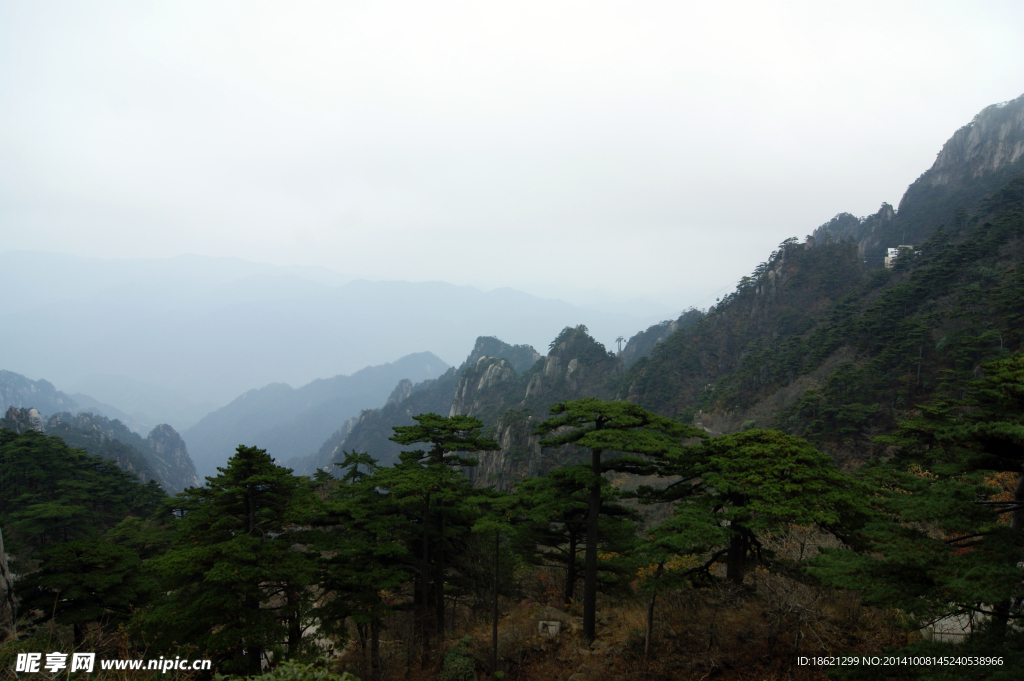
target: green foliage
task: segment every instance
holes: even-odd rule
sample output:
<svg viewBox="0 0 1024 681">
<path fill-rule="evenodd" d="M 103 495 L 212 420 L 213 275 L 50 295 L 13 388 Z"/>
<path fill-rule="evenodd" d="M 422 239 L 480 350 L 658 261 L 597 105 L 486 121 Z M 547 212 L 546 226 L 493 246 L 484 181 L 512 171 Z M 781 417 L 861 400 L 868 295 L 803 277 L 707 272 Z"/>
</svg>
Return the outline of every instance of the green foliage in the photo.
<svg viewBox="0 0 1024 681">
<path fill-rule="evenodd" d="M 464 637 L 451 647 L 445 656 L 440 678 L 444 681 L 473 681 L 476 677 L 476 662 L 469 654 L 469 648 L 473 642 L 472 637 Z"/>
<path fill-rule="evenodd" d="M 678 500 L 675 516 L 650 534 L 650 544 L 640 550 L 651 564 L 665 564 L 675 556 L 706 553 L 717 549 L 710 561 L 701 566 L 694 565 L 685 575 L 704 573 L 719 556 L 727 556 L 728 579 L 742 583 L 748 553 L 752 552 L 766 562 L 760 538 L 779 531 L 789 524 L 820 527 L 835 534 L 844 535 L 864 523 L 868 515 L 862 499 L 868 488 L 836 470 L 832 460 L 805 441 L 776 431 L 754 429 L 703 440 L 670 457 L 660 467 L 661 475 L 679 476 L 679 482 L 662 491 L 642 487 L 640 496 L 648 501 Z"/>
<path fill-rule="evenodd" d="M 649 362 L 633 365 L 622 383 L 642 406 L 670 415 L 694 408 L 716 412 L 750 408 L 806 375 L 809 388 L 776 417 L 775 427 L 821 444 L 870 446 L 870 437 L 913 415 L 915 406 L 939 399 L 959 399 L 981 365 L 1021 348 L 1024 316 L 1024 210 L 1024 177 L 1018 177 L 982 203 L 972 217 L 962 213 L 949 231 L 940 227 L 895 269 L 864 273 L 855 246 L 844 242 L 821 244 L 809 249 L 794 244 L 755 271 L 753 276 L 693 327 L 660 343 Z"/>
<path fill-rule="evenodd" d="M 111 421 L 103 417 L 90 414 L 82 414 L 77 417 L 65 412 L 50 418 L 47 424 L 46 431 L 49 436 L 59 437 L 70 447 L 84 450 L 92 455 L 116 462 L 123 470 L 129 470 L 146 481 L 153 480 L 160 482 L 153 467 L 147 459 L 147 453 L 155 459 L 155 455 L 144 439 L 124 426 L 118 421 Z M 86 427 L 78 427 L 84 423 Z"/>
<path fill-rule="evenodd" d="M 17 435 L 7 430 L 0 430 L 0 523 L 4 523 L 6 536 L 30 551 L 44 548 L 50 544 L 98 536 L 127 516 L 149 517 L 156 514 L 165 495 L 155 483 L 142 485 L 130 474 L 119 469 L 116 464 L 68 447 L 61 439 L 32 431 Z"/>
<path fill-rule="evenodd" d="M 579 465 L 556 469 L 543 478 L 526 478 L 516 486 L 515 495 L 522 507 L 522 513 L 531 524 L 531 556 L 534 562 L 564 569 L 566 573 L 563 600 L 567 605 L 573 602 L 576 585 L 583 576 L 582 550 L 586 543 L 589 506 L 589 489 L 594 479 L 591 467 Z M 625 556 L 630 556 L 639 543 L 636 532 L 637 513 L 619 503 L 623 495 L 602 476 L 601 483 L 601 503 L 598 524 L 598 545 L 597 578 L 603 592 L 610 591 L 631 579 L 636 566 Z"/>
<path fill-rule="evenodd" d="M 422 414 L 412 418 L 417 422 L 417 426 L 397 426 L 393 429 L 395 434 L 391 439 L 399 444 L 408 445 L 419 443 L 428 443 L 432 446 L 429 452 L 419 451 L 415 452 L 418 458 L 427 460 L 431 464 L 443 463 L 447 465 L 469 466 L 476 465 L 476 461 L 459 456 L 459 452 L 491 451 L 500 449 L 499 445 L 492 440 L 481 437 L 479 433 L 484 424 L 474 417 L 457 415 L 445 418 L 435 414 Z"/>
<path fill-rule="evenodd" d="M 811 573 L 831 585 L 860 590 L 866 603 L 902 609 L 921 622 L 953 612 L 975 610 L 984 602 L 992 611 L 991 631 L 1004 655 L 1013 649 L 1012 637 L 1007 639 L 1007 622 L 1021 616 L 1019 589 L 1021 577 L 1020 558 L 1024 550 L 1024 376 L 1024 353 L 982 366 L 983 378 L 971 383 L 962 399 L 941 402 L 921 410 L 920 416 L 902 423 L 893 434 L 878 439 L 896 450 L 894 457 L 872 461 L 859 471 L 859 476 L 877 490 L 871 499 L 879 514 L 858 533 L 857 541 L 867 551 L 826 551 L 811 563 Z"/>
<path fill-rule="evenodd" d="M 548 447 L 570 444 L 599 453 L 606 450 L 623 453 L 612 460 L 602 462 L 600 472 L 612 470 L 642 474 L 655 472 L 651 459 L 661 458 L 679 450 L 683 438 L 708 437 L 704 431 L 659 415 L 627 402 L 610 402 L 590 397 L 556 404 L 549 409 L 553 416 L 537 426 L 536 434 L 549 435 L 541 440 L 541 444 Z"/>
<path fill-rule="evenodd" d="M 40 570 L 28 575 L 18 583 L 19 591 L 24 594 L 21 607 L 26 612 L 37 610 L 47 619 L 51 618 L 58 623 L 72 625 L 78 642 L 83 639 L 86 626 L 93 621 L 106 626 L 126 622 L 137 608 L 145 606 L 158 594 L 157 584 L 141 572 L 141 560 L 134 552 L 109 540 L 94 538 L 50 545 L 36 557 L 42 562 Z"/>
<path fill-rule="evenodd" d="M 149 564 L 165 595 L 137 621 L 156 648 L 170 650 L 176 642 L 186 641 L 201 648 L 226 671 L 258 673 L 262 652 L 287 639 L 290 654 L 298 654 L 304 621 L 309 618 L 311 593 L 308 587 L 316 581 L 312 555 L 294 548 L 301 539 L 295 525 L 303 520 L 311 504 L 310 493 L 289 470 L 276 465 L 264 450 L 241 446 L 218 476 L 208 479 L 208 487 L 187 489 L 172 500 L 178 516 L 173 525 L 176 531 L 170 549 Z M 275 596 L 285 602 L 274 610 L 266 606 Z"/>
<path fill-rule="evenodd" d="M 610 470 L 648 475 L 658 470 L 657 462 L 682 452 L 682 438 L 705 438 L 706 432 L 655 414 L 628 402 L 609 402 L 590 397 L 556 404 L 551 407 L 552 417 L 538 425 L 536 433 L 549 436 L 540 441 L 545 446 L 571 445 L 591 450 L 590 468 L 581 467 L 571 470 L 568 477 L 588 489 L 587 503 L 586 540 L 584 564 L 584 593 L 583 636 L 590 641 L 596 636 L 596 598 L 598 587 L 598 547 L 600 532 L 600 516 L 603 504 L 602 474 Z M 602 461 L 602 454 L 606 450 L 620 454 L 610 461 Z"/>
</svg>

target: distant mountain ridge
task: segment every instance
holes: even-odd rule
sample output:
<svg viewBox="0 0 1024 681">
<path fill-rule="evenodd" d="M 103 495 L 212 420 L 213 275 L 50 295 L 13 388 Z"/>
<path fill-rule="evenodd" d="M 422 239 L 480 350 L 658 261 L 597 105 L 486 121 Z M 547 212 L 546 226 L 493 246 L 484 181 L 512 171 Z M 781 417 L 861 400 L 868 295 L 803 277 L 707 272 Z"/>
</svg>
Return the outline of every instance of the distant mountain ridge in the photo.
<svg viewBox="0 0 1024 681">
<path fill-rule="evenodd" d="M 0 413 L 6 413 L 10 407 L 23 408 L 35 408 L 44 417 L 63 411 L 77 412 L 79 407 L 77 402 L 66 394 L 56 389 L 52 383 L 42 379 L 34 381 L 12 371 L 0 370 Z"/>
<path fill-rule="evenodd" d="M 119 407 L 145 423 L 168 422 L 183 433 L 205 415 L 253 387 L 282 382 L 298 387 L 320 377 L 350 373 L 428 349 L 451 365 L 463 360 L 477 335 L 492 335 L 518 342 L 546 342 L 562 328 L 565 319 L 577 320 L 607 339 L 659 321 L 661 314 L 604 311 L 508 289 L 486 290 L 443 282 L 350 281 L 300 269 L 197 256 L 148 259 L 102 259 L 33 252 L 0 252 L 0 316 L 0 346 L 4 351 L 4 367 L 26 375 L 45 375 L 49 381 Z"/>
<path fill-rule="evenodd" d="M 120 422 L 86 412 L 75 414 L 64 412 L 53 414 L 44 420 L 36 409 L 9 406 L 0 426 L 18 433 L 31 429 L 60 438 L 70 447 L 84 449 L 90 454 L 116 462 L 119 468 L 136 476 L 143 482 L 154 480 L 170 495 L 189 487 L 199 486 L 199 480 L 183 441 L 169 425 L 163 424 L 154 428 L 146 439 L 131 431 Z"/>
<path fill-rule="evenodd" d="M 202 476 L 214 475 L 217 467 L 224 465 L 240 443 L 265 449 L 282 463 L 313 455 L 325 440 L 348 420 L 369 406 L 383 403 L 396 383 L 404 378 L 418 382 L 438 376 L 449 366 L 430 351 L 406 356 L 392 363 L 365 368 L 348 376 L 341 375 L 326 379 L 319 379 L 296 389 L 280 382 L 245 392 L 227 405 L 211 413 L 183 433 Z M 295 463 L 305 471 L 306 463 Z"/>
</svg>

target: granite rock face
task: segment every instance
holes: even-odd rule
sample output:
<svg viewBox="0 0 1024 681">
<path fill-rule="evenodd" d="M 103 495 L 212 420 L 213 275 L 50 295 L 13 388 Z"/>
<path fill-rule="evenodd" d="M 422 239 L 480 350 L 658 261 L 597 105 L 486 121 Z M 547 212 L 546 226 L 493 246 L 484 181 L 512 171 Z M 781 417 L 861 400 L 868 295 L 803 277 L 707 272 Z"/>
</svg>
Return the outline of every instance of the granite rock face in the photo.
<svg viewBox="0 0 1024 681">
<path fill-rule="evenodd" d="M 146 440 L 117 420 L 85 412 L 74 415 L 64 412 L 52 415 L 44 424 L 46 433 L 62 438 L 69 446 L 83 448 L 89 453 L 116 462 L 121 469 L 132 473 L 145 483 L 153 479 L 169 494 L 174 494 L 188 487 L 198 486 L 199 482 L 194 466 L 183 441 L 171 426 L 165 424 L 155 427 Z"/>
<path fill-rule="evenodd" d="M 896 213 L 892 205 L 883 202 L 878 212 L 870 216 L 858 218 L 848 213 L 840 213 L 831 220 L 815 229 L 809 241 L 809 247 L 813 247 L 817 243 L 825 244 L 831 241 L 838 241 L 850 239 L 857 242 L 859 254 L 863 257 L 868 249 L 878 246 L 888 234 L 888 229 L 894 225 Z"/>
<path fill-rule="evenodd" d="M 190 487 L 198 487 L 200 483 L 185 443 L 178 433 L 169 424 L 159 424 L 149 434 L 145 441 L 152 453 L 148 458 L 162 481 L 162 485 L 166 491 L 178 491 Z"/>
<path fill-rule="evenodd" d="M 585 396 L 613 399 L 612 380 L 622 375 L 622 362 L 593 339 L 584 326 L 565 328 L 552 344 L 547 357 L 526 346 L 512 346 L 493 338 L 482 337 L 459 369 L 452 369 L 440 378 L 408 387 L 400 384 L 394 394 L 395 398 L 408 393 L 403 399 L 391 400 L 381 409 L 364 411 L 341 443 L 333 439 L 322 448 L 334 452 L 334 462 L 339 462 L 344 451 L 367 452 L 385 466 L 396 462 L 403 448 L 390 440 L 394 426 L 412 425 L 414 415 L 426 413 L 475 416 L 484 424 L 485 434 L 499 443 L 501 449 L 491 452 L 477 452 L 473 456 L 480 464 L 465 471 L 476 486 L 494 485 L 506 489 L 524 477 L 543 474 L 555 467 L 576 462 L 579 453 L 565 447 L 554 450 L 542 448 L 534 431 L 538 423 L 548 417 L 550 408 L 553 403 Z"/>
<path fill-rule="evenodd" d="M 814 230 L 812 243 L 850 239 L 857 242 L 860 254 L 869 267 L 880 267 L 887 248 L 902 244 L 922 245 L 941 224 L 948 230 L 959 228 L 960 211 L 973 212 L 985 197 L 1024 171 L 1024 95 L 1013 100 L 987 107 L 950 137 L 939 152 L 933 165 L 908 187 L 895 210 L 885 202 L 876 214 L 859 218 L 843 212 Z"/>
<path fill-rule="evenodd" d="M 650 356 L 655 347 L 677 331 L 687 329 L 704 317 L 704 312 L 691 308 L 674 320 L 666 320 L 634 335 L 627 342 L 620 355 L 626 369 L 642 357 Z"/>
<path fill-rule="evenodd" d="M 10 406 L 7 411 L 3 420 L 0 420 L 0 427 L 4 427 L 16 433 L 20 434 L 32 430 L 43 432 L 44 430 L 41 416 L 35 408 L 29 408 L 27 409 Z"/>
<path fill-rule="evenodd" d="M 983 110 L 968 124 L 958 130 L 944 145 L 933 165 L 919 180 L 931 186 L 964 184 L 968 181 L 999 170 L 1024 158 L 1024 95 L 1014 100 L 989 106 Z"/>
</svg>

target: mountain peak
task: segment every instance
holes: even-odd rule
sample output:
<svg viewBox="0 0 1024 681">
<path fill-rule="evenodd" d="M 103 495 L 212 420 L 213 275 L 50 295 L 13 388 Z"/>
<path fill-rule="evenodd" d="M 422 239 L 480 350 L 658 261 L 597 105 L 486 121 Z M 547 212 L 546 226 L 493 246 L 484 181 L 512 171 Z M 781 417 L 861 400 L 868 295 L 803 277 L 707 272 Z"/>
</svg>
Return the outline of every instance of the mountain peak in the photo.
<svg viewBox="0 0 1024 681">
<path fill-rule="evenodd" d="M 990 172 L 995 172 L 1024 158 L 1024 95 L 1013 100 L 989 106 L 976 115 L 972 121 L 955 132 L 943 146 L 932 167 L 921 176 L 920 180 L 931 186 L 957 186 Z"/>
</svg>

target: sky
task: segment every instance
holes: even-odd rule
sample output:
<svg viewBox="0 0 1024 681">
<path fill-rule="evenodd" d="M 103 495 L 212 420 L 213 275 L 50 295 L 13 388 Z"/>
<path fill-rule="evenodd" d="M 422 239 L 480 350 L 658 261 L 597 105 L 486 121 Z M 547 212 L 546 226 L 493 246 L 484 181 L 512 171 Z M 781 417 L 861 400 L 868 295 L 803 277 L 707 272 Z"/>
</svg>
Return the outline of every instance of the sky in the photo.
<svg viewBox="0 0 1024 681">
<path fill-rule="evenodd" d="M 804 236 L 839 212 L 873 214 L 884 200 L 896 205 L 907 186 L 931 165 L 943 142 L 985 106 L 1024 94 L 1024 2 L 859 2 L 855 3 L 518 2 L 45 2 L 0 3 L 0 250 L 38 250 L 116 258 L 163 257 L 190 253 L 288 265 L 326 267 L 352 279 L 431 281 L 513 288 L 583 304 L 642 299 L 676 310 L 708 306 L 789 236 Z"/>
</svg>

